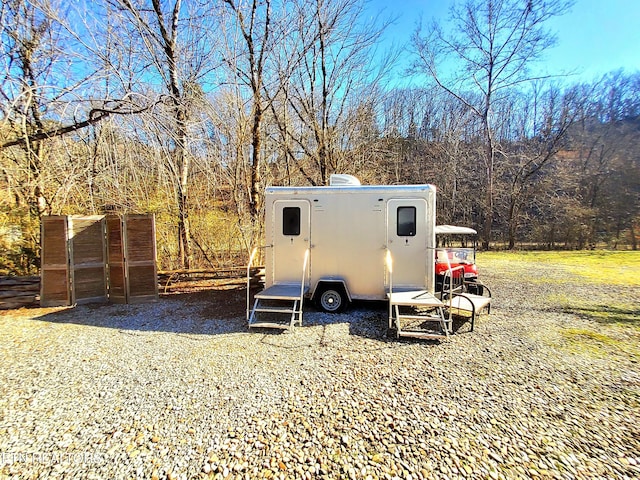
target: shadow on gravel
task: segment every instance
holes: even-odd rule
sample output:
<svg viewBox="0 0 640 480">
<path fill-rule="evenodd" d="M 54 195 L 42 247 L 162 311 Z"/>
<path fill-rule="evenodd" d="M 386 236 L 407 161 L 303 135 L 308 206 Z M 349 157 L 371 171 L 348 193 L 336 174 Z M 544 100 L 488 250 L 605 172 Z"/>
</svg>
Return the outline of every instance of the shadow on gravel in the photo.
<svg viewBox="0 0 640 480">
<path fill-rule="evenodd" d="M 158 302 L 126 305 L 120 304 L 88 304 L 52 311 L 34 319 L 54 323 L 65 323 L 115 329 L 125 331 L 158 332 L 211 335 L 247 332 L 245 316 L 246 308 L 246 291 L 242 286 L 234 285 L 186 293 L 162 294 Z"/>
<path fill-rule="evenodd" d="M 113 304 L 90 304 L 51 311 L 34 319 L 39 321 L 63 324 L 73 324 L 120 330 L 124 333 L 143 332 L 162 332 L 195 335 L 218 335 L 236 333 L 249 333 L 246 323 L 246 288 L 240 285 L 230 285 L 193 292 L 161 295 L 159 302 L 129 305 Z M 387 337 L 387 302 L 358 301 L 352 304 L 342 313 L 330 314 L 317 310 L 311 302 L 305 304 L 303 326 L 295 329 L 322 327 L 319 343 L 333 341 L 327 338 L 332 330 L 343 330 L 346 335 L 380 340 L 398 342 L 394 336 Z M 264 335 L 261 341 L 268 342 L 270 338 L 288 334 L 284 330 L 253 329 L 251 334 Z M 454 333 L 466 329 L 462 322 L 454 321 Z M 433 343 L 423 340 L 416 340 L 423 343 Z M 410 342 L 415 340 L 402 340 Z"/>
<path fill-rule="evenodd" d="M 603 324 L 623 324 L 637 328 L 640 327 L 640 310 L 631 308 L 623 308 L 607 305 L 591 305 L 587 306 L 562 307 L 561 312 L 577 315 L 584 319 L 597 322 Z"/>
</svg>

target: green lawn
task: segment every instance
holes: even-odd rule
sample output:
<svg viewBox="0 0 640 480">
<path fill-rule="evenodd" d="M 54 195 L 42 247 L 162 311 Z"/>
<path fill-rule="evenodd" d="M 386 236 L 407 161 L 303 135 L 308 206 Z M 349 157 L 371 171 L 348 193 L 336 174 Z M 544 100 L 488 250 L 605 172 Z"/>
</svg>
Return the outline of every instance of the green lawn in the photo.
<svg viewBox="0 0 640 480">
<path fill-rule="evenodd" d="M 572 282 L 581 281 L 593 285 L 603 285 L 640 286 L 640 251 L 627 251 L 621 252 L 615 251 L 571 251 L 531 252 L 480 252 L 479 257 L 479 263 L 494 264 L 501 267 L 510 267 L 519 276 L 524 268 L 533 270 L 541 266 L 557 266 L 566 274 L 565 279 Z"/>
<path fill-rule="evenodd" d="M 564 340 L 562 346 L 576 352 L 600 356 L 618 353 L 640 360 L 640 252 L 582 251 L 564 252 L 560 251 L 542 252 L 481 252 L 478 257 L 481 279 L 483 270 L 498 280 L 516 281 L 531 284 L 534 292 L 537 285 L 553 285 L 552 293 L 545 294 L 544 300 L 550 309 L 576 316 L 586 321 L 583 326 L 559 327 L 559 333 Z"/>
</svg>

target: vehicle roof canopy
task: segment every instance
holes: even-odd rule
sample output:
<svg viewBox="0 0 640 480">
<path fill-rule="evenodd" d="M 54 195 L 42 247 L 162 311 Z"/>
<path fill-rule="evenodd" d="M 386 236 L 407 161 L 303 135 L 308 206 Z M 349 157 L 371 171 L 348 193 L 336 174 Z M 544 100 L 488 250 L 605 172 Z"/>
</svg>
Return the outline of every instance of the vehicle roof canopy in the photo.
<svg viewBox="0 0 640 480">
<path fill-rule="evenodd" d="M 435 228 L 435 234 L 438 235 L 446 234 L 469 235 L 475 235 L 478 233 L 475 229 L 467 227 L 450 225 L 437 225 Z"/>
</svg>

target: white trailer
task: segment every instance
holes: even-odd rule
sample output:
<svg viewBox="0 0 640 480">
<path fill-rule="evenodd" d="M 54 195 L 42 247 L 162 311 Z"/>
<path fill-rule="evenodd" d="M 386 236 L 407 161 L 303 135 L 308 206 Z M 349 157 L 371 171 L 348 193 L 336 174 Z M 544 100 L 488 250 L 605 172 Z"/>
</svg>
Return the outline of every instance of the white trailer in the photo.
<svg viewBox="0 0 640 480">
<path fill-rule="evenodd" d="M 252 310 L 247 300 L 247 318 L 250 326 L 279 327 L 276 322 L 259 322 L 256 315 L 261 312 L 290 313 L 286 328 L 302 321 L 302 300 L 311 298 L 321 310 L 337 313 L 353 300 L 385 300 L 390 298 L 391 289 L 397 292 L 413 292 L 432 303 L 443 305 L 434 296 L 436 193 L 434 185 L 363 186 L 355 177 L 341 175 L 332 177 L 330 186 L 310 187 L 267 187 L 265 194 L 265 289 L 256 295 Z M 293 306 L 283 307 L 276 302 L 293 302 Z M 437 321 L 445 321 L 440 308 Z M 420 303 L 417 299 L 412 305 Z"/>
</svg>

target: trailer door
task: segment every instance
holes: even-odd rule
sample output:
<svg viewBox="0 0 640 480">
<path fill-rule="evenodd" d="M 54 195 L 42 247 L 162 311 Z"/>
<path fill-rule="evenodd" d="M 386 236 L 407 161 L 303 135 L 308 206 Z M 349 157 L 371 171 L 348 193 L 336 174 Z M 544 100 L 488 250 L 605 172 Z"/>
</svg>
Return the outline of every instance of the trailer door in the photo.
<svg viewBox="0 0 640 480">
<path fill-rule="evenodd" d="M 418 198 L 412 199 L 390 199 L 387 203 L 387 247 L 390 251 L 393 259 L 393 279 L 394 285 L 399 287 L 430 288 L 427 279 L 427 261 L 429 257 L 427 249 L 427 230 L 426 221 L 428 212 L 426 200 Z"/>
<path fill-rule="evenodd" d="M 298 283 L 302 280 L 303 263 L 306 249 L 310 246 L 310 203 L 306 200 L 278 200 L 274 202 L 272 223 L 273 235 L 273 254 L 272 259 L 273 283 Z"/>
</svg>

